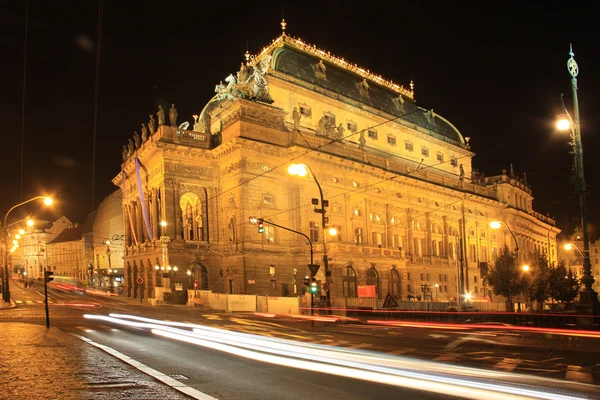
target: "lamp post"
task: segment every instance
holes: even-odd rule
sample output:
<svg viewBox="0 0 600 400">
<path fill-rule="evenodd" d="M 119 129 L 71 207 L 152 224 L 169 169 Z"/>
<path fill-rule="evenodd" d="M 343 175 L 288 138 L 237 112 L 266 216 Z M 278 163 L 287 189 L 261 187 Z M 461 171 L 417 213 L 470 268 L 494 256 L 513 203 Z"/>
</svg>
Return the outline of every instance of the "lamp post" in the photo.
<svg viewBox="0 0 600 400">
<path fill-rule="evenodd" d="M 598 304 L 598 294 L 591 288 L 595 280 L 591 272 L 591 264 L 589 250 L 588 216 L 585 178 L 584 177 L 583 150 L 580 127 L 577 87 L 578 65 L 574 59 L 574 55 L 571 45 L 569 53 L 570 57 L 567 62 L 567 67 L 568 71 L 571 76 L 571 82 L 573 97 L 573 106 L 574 118 L 571 117 L 567 110 L 561 94 L 561 103 L 564 115 L 557 123 L 557 128 L 563 131 L 570 130 L 571 144 L 573 146 L 574 168 L 575 177 L 573 178 L 576 193 L 579 197 L 581 221 L 583 234 L 583 277 L 580 279 L 584 286 L 580 294 L 579 303 L 583 305 L 590 306 Z"/>
<path fill-rule="evenodd" d="M 518 263 L 519 259 L 519 249 L 518 242 L 513 232 L 507 224 L 503 221 L 494 221 L 490 222 L 490 228 L 494 229 L 498 229 L 503 225 L 505 226 L 512 236 L 515 244 L 515 250 L 517 261 Z"/>
<path fill-rule="evenodd" d="M 436 291 L 435 293 L 435 297 L 434 301 L 437 301 L 438 295 L 438 291 L 439 285 L 440 284 L 436 283 L 434 285 Z"/>
<path fill-rule="evenodd" d="M 9 274 L 8 271 L 8 242 L 9 234 L 7 222 L 8 216 L 11 211 L 21 206 L 39 199 L 43 200 L 45 205 L 48 206 L 52 205 L 53 201 L 52 198 L 43 196 L 37 196 L 30 199 L 15 205 L 8 210 L 4 217 L 2 228 L 3 256 L 4 271 L 3 298 L 4 302 L 10 302 Z M 28 223 L 29 226 L 29 220 Z"/>
<path fill-rule="evenodd" d="M 302 177 L 306 176 L 309 173 L 318 187 L 320 199 L 320 208 L 315 208 L 314 212 L 321 214 L 321 223 L 323 242 L 323 262 L 325 273 L 325 282 L 329 285 L 330 275 L 327 251 L 327 242 L 326 238 L 327 236 L 325 231 L 327 218 L 326 217 L 326 207 L 328 207 L 328 201 L 323 199 L 323 191 L 316 177 L 309 166 L 305 164 L 291 164 L 288 169 L 288 173 Z M 330 308 L 330 291 L 328 287 L 326 291 L 326 297 L 327 307 Z M 313 204 L 317 203 L 313 199 Z"/>
</svg>

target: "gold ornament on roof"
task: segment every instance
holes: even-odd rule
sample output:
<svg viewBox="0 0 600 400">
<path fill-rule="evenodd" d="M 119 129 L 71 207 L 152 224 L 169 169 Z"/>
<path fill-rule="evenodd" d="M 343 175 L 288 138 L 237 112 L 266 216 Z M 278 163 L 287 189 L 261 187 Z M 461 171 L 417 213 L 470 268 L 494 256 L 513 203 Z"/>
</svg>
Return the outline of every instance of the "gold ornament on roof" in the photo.
<svg viewBox="0 0 600 400">
<path fill-rule="evenodd" d="M 327 52 L 319 49 L 315 46 L 304 42 L 300 39 L 289 36 L 284 33 L 277 38 L 268 46 L 262 49 L 262 51 L 254 57 L 250 57 L 249 66 L 253 66 L 259 63 L 263 57 L 272 53 L 275 48 L 282 47 L 286 44 L 290 46 L 328 62 L 378 84 L 395 92 L 414 100 L 414 85 L 411 79 L 411 91 L 404 87 L 382 77 L 374 74 L 354 64 L 352 64 Z M 285 23 L 282 20 L 282 29 Z"/>
</svg>

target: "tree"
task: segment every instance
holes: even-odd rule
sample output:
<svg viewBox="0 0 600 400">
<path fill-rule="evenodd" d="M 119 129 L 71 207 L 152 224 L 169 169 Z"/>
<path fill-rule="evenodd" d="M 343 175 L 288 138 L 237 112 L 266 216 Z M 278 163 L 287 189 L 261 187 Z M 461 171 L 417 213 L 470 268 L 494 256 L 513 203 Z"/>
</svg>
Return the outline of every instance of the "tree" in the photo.
<svg viewBox="0 0 600 400">
<path fill-rule="evenodd" d="M 549 296 L 553 299 L 559 302 L 565 302 L 567 303 L 572 301 L 577 297 L 581 285 L 578 279 L 576 278 L 571 269 L 566 267 L 563 261 L 553 269 L 552 269 L 549 281 Z"/>
<path fill-rule="evenodd" d="M 550 280 L 552 269 L 550 266 L 546 255 L 540 252 L 535 252 L 533 258 L 530 271 L 531 277 L 529 281 L 529 301 L 537 301 L 537 311 L 541 311 L 544 303 L 550 296 Z"/>
<path fill-rule="evenodd" d="M 500 251 L 494 262 L 493 266 L 489 271 L 484 281 L 486 284 L 491 286 L 494 294 L 504 296 L 507 300 L 507 309 L 512 310 L 512 304 L 511 297 L 520 294 L 527 286 L 527 282 L 521 270 L 517 265 L 517 258 L 515 253 L 510 251 L 506 244 Z"/>
</svg>

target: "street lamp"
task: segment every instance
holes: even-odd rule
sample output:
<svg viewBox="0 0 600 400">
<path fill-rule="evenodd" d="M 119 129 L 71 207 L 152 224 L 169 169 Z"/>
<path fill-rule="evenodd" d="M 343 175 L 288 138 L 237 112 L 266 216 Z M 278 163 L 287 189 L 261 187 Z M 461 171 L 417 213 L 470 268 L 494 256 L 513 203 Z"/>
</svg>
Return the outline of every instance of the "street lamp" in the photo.
<svg viewBox="0 0 600 400">
<path fill-rule="evenodd" d="M 579 198 L 581 220 L 583 235 L 583 249 L 582 253 L 583 261 L 583 277 L 580 279 L 584 286 L 579 297 L 579 303 L 589 306 L 598 305 L 598 294 L 592 289 L 592 285 L 595 280 L 591 272 L 591 266 L 589 250 L 589 242 L 586 188 L 584 173 L 583 152 L 583 148 L 581 135 L 577 88 L 578 65 L 574 59 L 574 55 L 571 45 L 569 53 L 570 57 L 567 62 L 567 67 L 568 71 L 571 76 L 571 84 L 573 96 L 573 108 L 574 114 L 573 119 L 567 110 L 561 93 L 561 105 L 563 109 L 563 114 L 557 124 L 558 129 L 564 131 L 570 131 L 571 144 L 573 147 L 574 166 L 575 176 L 573 180 L 575 188 L 575 191 Z"/>
<path fill-rule="evenodd" d="M 438 292 L 439 284 L 437 283 L 435 283 L 434 286 L 436 290 L 435 299 L 436 301 L 438 297 Z"/>
<path fill-rule="evenodd" d="M 50 206 L 53 202 L 50 197 L 42 196 L 37 196 L 30 199 L 15 205 L 9 209 L 5 215 L 2 226 L 3 246 L 4 279 L 3 289 L 2 293 L 4 302 L 10 302 L 9 274 L 8 273 L 8 255 L 9 251 L 8 246 L 8 241 L 9 233 L 7 223 L 8 216 L 11 211 L 21 206 L 36 200 L 43 200 L 46 206 Z M 33 226 L 33 220 L 28 220 L 27 223 L 29 226 Z M 28 222 L 31 221 L 31 224 Z"/>
<path fill-rule="evenodd" d="M 328 201 L 323 199 L 323 191 L 316 177 L 309 166 L 305 164 L 291 164 L 288 168 L 288 174 L 303 177 L 310 174 L 317 186 L 319 191 L 320 201 L 320 208 L 315 208 L 313 211 L 321 214 L 321 221 L 323 232 L 323 262 L 325 273 L 325 279 L 327 284 L 329 284 L 330 275 L 327 251 L 327 243 L 325 231 L 327 219 L 326 216 L 326 207 L 328 207 Z M 326 292 L 326 296 L 327 306 L 330 307 L 330 292 L 329 288 Z M 318 199 L 314 199 L 312 204 L 318 203 Z M 337 230 L 333 229 L 335 234 L 337 234 Z M 330 228 L 330 234 L 332 232 Z"/>
<path fill-rule="evenodd" d="M 524 272 L 528 272 L 530 269 L 531 268 L 527 265 L 523 265 L 522 268 L 522 269 Z"/>
<path fill-rule="evenodd" d="M 510 233 L 512 235 L 515 245 L 515 251 L 517 258 L 517 262 L 519 259 L 519 251 L 518 242 L 513 232 L 507 224 L 503 221 L 499 221 L 495 220 L 497 221 L 491 221 L 489 225 L 491 229 L 500 229 L 502 225 L 504 225 Z"/>
<path fill-rule="evenodd" d="M 165 233 L 167 225 L 167 221 L 163 220 L 161 220 L 160 224 L 161 228 L 161 232 L 162 236 L 165 236 Z"/>
</svg>

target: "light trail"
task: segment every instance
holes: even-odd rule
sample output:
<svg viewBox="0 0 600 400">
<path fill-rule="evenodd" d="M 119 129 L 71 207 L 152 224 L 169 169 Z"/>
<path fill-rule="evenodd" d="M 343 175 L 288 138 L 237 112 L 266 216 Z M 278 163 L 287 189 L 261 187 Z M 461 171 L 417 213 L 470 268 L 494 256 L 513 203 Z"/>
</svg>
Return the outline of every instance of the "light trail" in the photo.
<svg viewBox="0 0 600 400">
<path fill-rule="evenodd" d="M 484 396 L 489 399 L 540 399 L 563 400 L 580 398 L 563 391 L 548 392 L 532 385 L 501 382 L 496 379 L 516 377 L 508 372 L 487 371 L 395 356 L 383 355 L 352 349 L 345 349 L 322 345 L 271 338 L 188 323 L 156 320 L 137 316 L 121 314 L 111 314 L 107 316 L 85 314 L 85 318 L 107 321 L 122 325 L 148 329 L 157 335 L 225 352 L 247 358 L 289 367 L 323 372 L 335 375 L 444 394 L 454 394 L 465 398 L 480 399 Z M 560 381 L 547 378 L 543 379 L 537 378 L 555 384 Z M 192 332 L 179 328 L 192 329 Z"/>
</svg>

